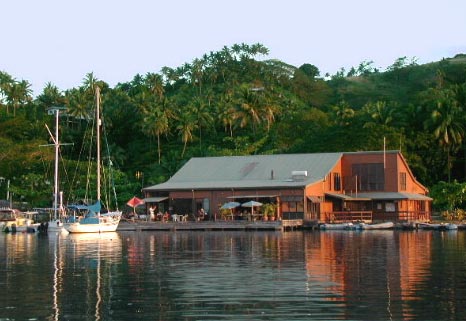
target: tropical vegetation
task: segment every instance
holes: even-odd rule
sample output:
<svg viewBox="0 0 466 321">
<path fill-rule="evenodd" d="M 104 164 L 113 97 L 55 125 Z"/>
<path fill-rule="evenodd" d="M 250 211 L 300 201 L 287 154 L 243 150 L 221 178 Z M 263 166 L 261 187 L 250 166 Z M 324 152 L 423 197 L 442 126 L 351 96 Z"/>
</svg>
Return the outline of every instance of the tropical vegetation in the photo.
<svg viewBox="0 0 466 321">
<path fill-rule="evenodd" d="M 466 55 L 462 54 L 436 62 L 421 65 L 413 58 L 401 57 L 385 70 L 378 70 L 372 61 L 364 61 L 349 70 L 341 69 L 334 75 L 320 75 L 319 69 L 310 63 L 297 67 L 278 60 L 267 59 L 269 50 L 261 44 L 237 44 L 204 55 L 176 68 L 165 67 L 158 73 L 136 74 L 132 80 L 111 87 L 92 73 L 85 75 L 81 86 L 60 91 L 53 83 L 46 84 L 41 93 L 33 97 L 28 80 L 18 80 L 4 71 L 0 71 L 0 177 L 0 196 L 5 193 L 7 179 L 15 200 L 27 202 L 31 206 L 46 206 L 51 204 L 54 150 L 44 146 L 52 142 L 44 124 L 54 128 L 54 118 L 46 112 L 53 106 L 67 107 L 60 120 L 60 141 L 74 144 L 61 147 L 60 181 L 66 200 L 70 202 L 85 197 L 84 179 L 86 170 L 83 139 L 93 121 L 94 92 L 95 86 L 101 87 L 103 112 L 108 138 L 104 144 L 112 156 L 107 162 L 112 165 L 114 178 L 111 182 L 117 190 L 120 206 L 134 195 L 140 195 L 142 187 L 166 181 L 190 158 L 206 156 L 377 150 L 388 149 L 401 150 L 417 179 L 430 188 L 438 209 L 452 210 L 464 207 L 466 168 L 465 122 L 466 84 Z M 456 196 L 451 200 L 449 190 L 455 190 Z"/>
</svg>

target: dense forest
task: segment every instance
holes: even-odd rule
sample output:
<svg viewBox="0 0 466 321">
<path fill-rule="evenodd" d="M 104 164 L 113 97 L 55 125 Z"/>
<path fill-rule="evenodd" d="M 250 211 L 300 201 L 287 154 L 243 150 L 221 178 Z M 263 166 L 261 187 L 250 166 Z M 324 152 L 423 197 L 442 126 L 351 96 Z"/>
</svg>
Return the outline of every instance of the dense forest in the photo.
<svg viewBox="0 0 466 321">
<path fill-rule="evenodd" d="M 342 69 L 334 75 L 322 75 L 316 66 L 308 64 L 296 67 L 281 61 L 267 59 L 268 49 L 260 44 L 238 44 L 204 55 L 177 68 L 163 67 L 159 73 L 136 74 L 131 81 L 118 84 L 113 88 L 90 73 L 85 75 L 81 87 L 61 91 L 50 82 L 33 98 L 28 80 L 18 80 L 3 70 L 0 75 L 0 200 L 6 193 L 7 185 L 15 200 L 35 207 L 52 206 L 54 149 L 43 145 L 53 144 L 45 124 L 53 131 L 55 118 L 46 111 L 52 106 L 66 107 L 60 119 L 60 140 L 67 144 L 60 147 L 60 185 L 67 203 L 84 198 L 87 168 L 83 140 L 94 118 L 95 86 L 101 87 L 103 115 L 107 135 L 104 144 L 110 151 L 114 184 L 121 206 L 134 195 L 141 195 L 141 187 L 167 181 L 190 157 L 261 154 L 333 152 L 383 149 L 385 139 L 386 149 L 401 150 L 417 179 L 430 188 L 437 209 L 456 209 L 464 206 L 466 169 L 465 123 L 466 119 L 466 54 L 419 66 L 416 59 L 401 57 L 385 70 L 375 68 L 372 61 L 364 61 L 349 70 Z"/>
</svg>

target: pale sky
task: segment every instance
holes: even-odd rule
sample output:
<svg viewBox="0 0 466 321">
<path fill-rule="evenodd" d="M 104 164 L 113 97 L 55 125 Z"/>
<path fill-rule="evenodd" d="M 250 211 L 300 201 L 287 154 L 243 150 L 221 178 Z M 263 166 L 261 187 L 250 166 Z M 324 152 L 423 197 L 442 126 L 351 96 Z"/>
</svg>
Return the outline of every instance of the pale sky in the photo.
<svg viewBox="0 0 466 321">
<path fill-rule="evenodd" d="M 1 46 L 0 51 L 0 69 L 17 79 L 31 82 L 35 95 L 39 94 L 48 81 L 62 90 L 80 86 L 86 74 L 90 72 L 113 87 L 119 82 L 131 81 L 136 74 L 159 73 L 163 66 L 175 68 L 205 54 L 238 43 L 261 43 L 271 51 L 267 59 L 277 59 L 298 67 L 306 62 L 318 67 L 322 76 L 328 72 L 332 75 L 342 67 L 347 70 L 363 61 L 374 61 L 373 66 L 383 70 L 400 57 L 417 58 L 420 64 L 451 57 L 458 53 L 466 53 L 466 0 L 286 0 L 165 0 L 3 0 L 0 9 Z"/>
</svg>

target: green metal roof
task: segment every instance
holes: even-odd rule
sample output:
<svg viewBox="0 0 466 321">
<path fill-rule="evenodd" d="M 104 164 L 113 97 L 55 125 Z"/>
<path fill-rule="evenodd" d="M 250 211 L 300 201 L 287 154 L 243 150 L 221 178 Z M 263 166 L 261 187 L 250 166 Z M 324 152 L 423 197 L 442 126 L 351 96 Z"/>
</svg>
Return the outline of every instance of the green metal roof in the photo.
<svg viewBox="0 0 466 321">
<path fill-rule="evenodd" d="M 202 189 L 261 188 L 303 187 L 321 180 L 326 176 L 342 157 L 343 153 L 320 153 L 316 154 L 291 154 L 211 157 L 190 159 L 171 179 L 164 183 L 144 188 L 146 190 L 181 190 Z"/>
</svg>

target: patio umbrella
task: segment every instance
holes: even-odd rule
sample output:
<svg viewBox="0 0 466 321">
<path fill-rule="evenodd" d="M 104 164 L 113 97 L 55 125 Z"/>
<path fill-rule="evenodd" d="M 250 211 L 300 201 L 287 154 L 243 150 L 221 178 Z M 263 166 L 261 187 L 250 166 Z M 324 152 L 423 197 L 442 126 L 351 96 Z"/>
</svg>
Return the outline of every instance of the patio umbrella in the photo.
<svg viewBox="0 0 466 321">
<path fill-rule="evenodd" d="M 221 209 L 230 209 L 230 213 L 233 221 L 233 212 L 232 210 L 237 207 L 241 205 L 241 204 L 237 202 L 231 201 L 232 202 L 228 202 L 222 205 Z"/>
<path fill-rule="evenodd" d="M 141 199 L 137 197 L 133 197 L 126 203 L 127 205 L 133 208 L 133 212 L 135 212 L 135 208 L 140 205 L 144 204 L 144 200 Z"/>
<path fill-rule="evenodd" d="M 228 202 L 222 205 L 221 209 L 232 209 L 237 207 L 241 205 L 240 203 L 232 201 L 233 202 Z"/>
<path fill-rule="evenodd" d="M 255 214 L 254 213 L 254 207 L 258 207 L 262 206 L 262 203 L 256 201 L 250 200 L 252 201 L 249 201 L 240 205 L 243 207 L 251 207 L 251 215 Z"/>
</svg>

